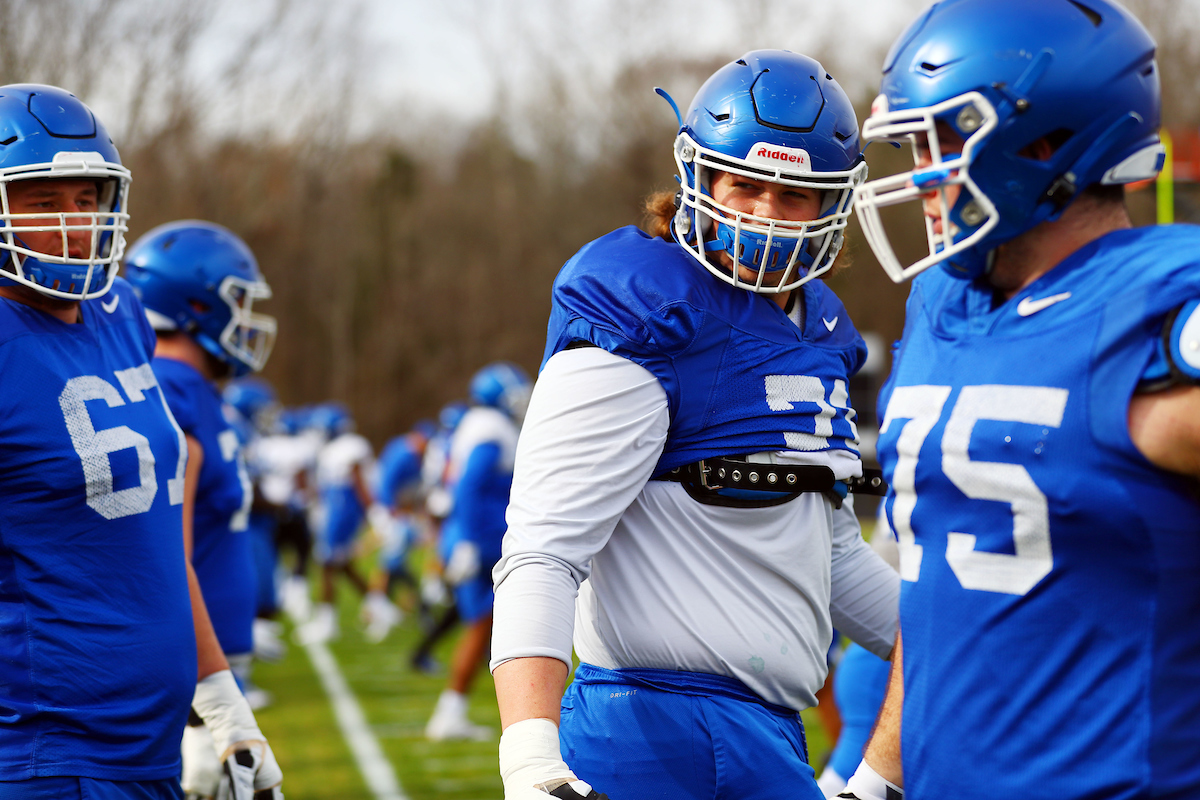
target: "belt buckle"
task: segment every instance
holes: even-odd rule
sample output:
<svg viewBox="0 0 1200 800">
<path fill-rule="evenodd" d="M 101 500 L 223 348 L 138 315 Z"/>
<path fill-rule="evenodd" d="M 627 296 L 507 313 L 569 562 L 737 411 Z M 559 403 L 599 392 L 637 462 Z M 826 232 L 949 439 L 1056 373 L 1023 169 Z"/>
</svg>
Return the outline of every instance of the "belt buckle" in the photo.
<svg viewBox="0 0 1200 800">
<path fill-rule="evenodd" d="M 707 465 L 704 459 L 700 459 L 697 464 L 699 475 L 699 482 L 702 488 L 711 491 L 715 491 L 723 487 L 711 485 L 707 482 L 707 475 L 713 471 L 713 468 Z"/>
</svg>

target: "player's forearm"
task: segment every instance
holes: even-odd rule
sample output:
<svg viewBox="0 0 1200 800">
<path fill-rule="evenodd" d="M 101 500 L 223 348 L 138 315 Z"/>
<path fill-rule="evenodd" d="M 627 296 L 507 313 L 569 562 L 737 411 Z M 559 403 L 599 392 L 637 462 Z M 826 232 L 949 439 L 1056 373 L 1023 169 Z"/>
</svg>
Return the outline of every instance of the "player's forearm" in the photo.
<svg viewBox="0 0 1200 800">
<path fill-rule="evenodd" d="M 351 468 L 352 485 L 358 500 L 363 509 L 369 508 L 374 500 L 373 496 L 368 487 L 360 464 L 354 464 Z"/>
<path fill-rule="evenodd" d="M 899 592 L 899 576 L 861 537 L 852 511 L 846 514 L 848 503 L 834 513 L 835 524 L 831 566 L 831 593 L 830 608 L 835 628 L 879 657 L 886 658 L 896 640 Z M 850 517 L 851 523 L 838 523 L 844 517 Z"/>
<path fill-rule="evenodd" d="M 201 680 L 216 672 L 230 668 L 217 638 L 205 605 L 198 580 L 189 560 L 187 564 L 187 572 L 195 633 L 198 663 L 198 673 L 197 680 Z"/>
<path fill-rule="evenodd" d="M 886 780 L 899 786 L 903 785 L 900 739 L 901 715 L 903 703 L 903 673 L 901 637 L 898 633 L 891 660 L 892 664 L 887 694 L 876 720 L 872 735 L 864 751 L 864 761 Z"/>
<path fill-rule="evenodd" d="M 561 701 L 568 671 L 567 665 L 558 659 L 545 657 L 515 658 L 497 667 L 493 673 L 499 708 L 502 728 L 506 728 L 515 723 L 526 719 L 543 718 L 559 723 Z"/>
</svg>

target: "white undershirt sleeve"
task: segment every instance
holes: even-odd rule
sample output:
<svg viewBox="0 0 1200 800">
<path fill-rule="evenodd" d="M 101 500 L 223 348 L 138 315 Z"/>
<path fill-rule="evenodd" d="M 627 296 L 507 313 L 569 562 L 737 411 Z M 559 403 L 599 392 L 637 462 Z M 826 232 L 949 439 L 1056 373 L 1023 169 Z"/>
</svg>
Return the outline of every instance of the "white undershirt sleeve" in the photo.
<svg viewBox="0 0 1200 800">
<path fill-rule="evenodd" d="M 860 526 L 853 509 L 853 497 L 848 497 L 841 508 L 833 512 L 831 567 L 831 615 L 834 626 L 852 640 L 882 658 L 886 658 L 892 649 L 898 624 L 899 576 L 862 538 Z"/>
<path fill-rule="evenodd" d="M 515 657 L 553 657 L 571 665 L 575 601 L 580 583 L 589 576 L 592 557 L 604 547 L 619 519 L 649 480 L 662 452 L 670 426 L 666 394 L 656 378 L 645 368 L 598 348 L 590 347 L 558 352 L 547 362 L 537 380 L 517 447 L 515 469 L 502 556 L 492 572 L 496 588 L 491 669 Z"/>
</svg>

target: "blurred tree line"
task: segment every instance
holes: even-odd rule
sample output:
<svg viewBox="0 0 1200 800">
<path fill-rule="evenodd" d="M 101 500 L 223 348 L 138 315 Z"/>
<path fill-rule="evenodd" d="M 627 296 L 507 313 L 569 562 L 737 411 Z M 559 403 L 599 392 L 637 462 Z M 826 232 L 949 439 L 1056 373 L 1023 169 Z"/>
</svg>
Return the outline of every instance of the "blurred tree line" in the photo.
<svg viewBox="0 0 1200 800">
<path fill-rule="evenodd" d="M 705 76 L 748 47 L 733 47 L 719 59 L 659 55 L 624 65 L 613 76 L 590 72 L 556 54 L 578 27 L 569 15 L 536 21 L 551 30 L 529 31 L 521 93 L 501 78 L 494 114 L 468 130 L 403 113 L 366 135 L 353 129 L 350 110 L 372 100 L 356 95 L 362 68 L 357 28 L 362 7 L 290 0 L 261 0 L 260 15 L 231 30 L 219 0 L 161 3 L 150 0 L 0 0 L 0 83 L 41 82 L 59 85 L 81 96 L 107 125 L 133 175 L 130 242 L 155 225 L 180 218 L 208 219 L 230 227 L 251 245 L 275 294 L 263 309 L 280 318 L 280 336 L 265 374 L 288 405 L 336 398 L 351 405 L 362 431 L 378 444 L 465 393 L 470 374 L 488 361 L 504 357 L 536 371 L 543 347 L 551 283 L 560 266 L 584 243 L 617 227 L 641 221 L 641 204 L 648 192 L 674 186 L 674 114 L 651 88 L 663 85 L 684 109 Z M 1168 124 L 1196 127 L 1200 117 L 1194 82 L 1200 64 L 1195 9 L 1172 0 L 1137 0 L 1136 9 L 1160 39 Z M 861 330 L 877 330 L 885 343 L 900 335 L 907 287 L 891 285 L 855 228 L 847 251 L 853 267 L 830 279 Z M 875 93 L 876 68 L 885 46 L 853 47 L 854 29 L 842 26 L 815 52 L 855 99 L 862 119 Z M 786 47 L 770 24 L 777 0 L 754 0 L 758 23 L 733 39 Z M 907 152 L 874 146 L 868 154 L 872 171 L 882 175 L 912 161 Z M 499 75 L 510 57 L 511 43 L 487 53 Z M 1142 220 L 1153 218 L 1139 198 L 1135 209 Z M 610 0 L 633 14 L 633 0 Z M 923 231 L 915 225 L 913 247 L 923 244 Z M 923 3 L 905 0 L 910 17 Z"/>
</svg>

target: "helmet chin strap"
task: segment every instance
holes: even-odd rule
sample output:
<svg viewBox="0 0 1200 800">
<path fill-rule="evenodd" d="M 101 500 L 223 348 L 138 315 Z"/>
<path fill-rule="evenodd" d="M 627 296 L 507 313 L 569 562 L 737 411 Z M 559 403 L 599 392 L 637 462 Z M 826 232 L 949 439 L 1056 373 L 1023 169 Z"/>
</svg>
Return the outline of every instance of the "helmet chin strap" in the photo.
<svg viewBox="0 0 1200 800">
<path fill-rule="evenodd" d="M 14 273 L 20 275 L 26 280 L 33 280 L 28 273 L 28 267 L 31 261 L 34 268 L 42 263 L 35 257 L 13 251 L 10 254 L 9 264 L 16 258 L 17 264 L 18 272 Z M 28 250 L 32 250 L 28 243 L 24 241 L 14 231 L 11 235 L 14 242 L 18 245 Z"/>
</svg>

